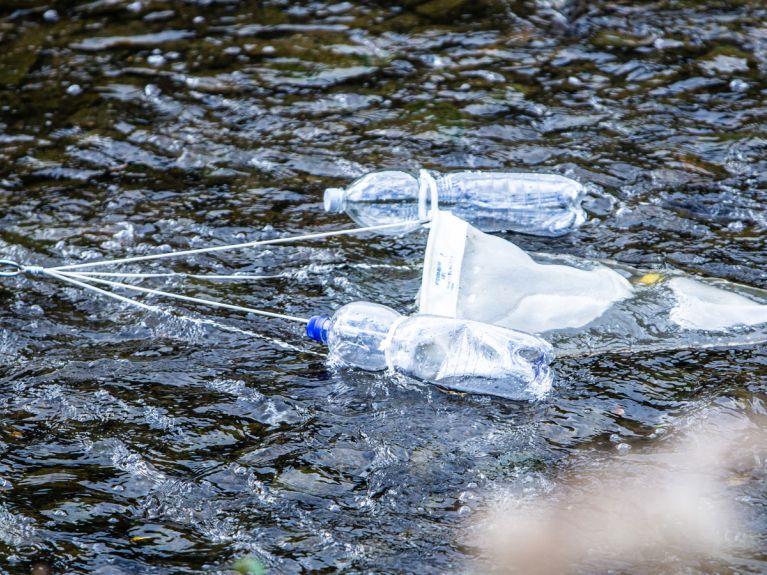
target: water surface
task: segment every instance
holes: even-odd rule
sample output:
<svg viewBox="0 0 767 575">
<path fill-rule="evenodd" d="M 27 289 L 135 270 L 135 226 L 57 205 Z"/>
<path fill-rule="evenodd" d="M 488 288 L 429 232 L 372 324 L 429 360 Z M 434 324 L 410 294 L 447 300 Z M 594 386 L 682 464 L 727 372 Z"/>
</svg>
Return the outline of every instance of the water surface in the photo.
<svg viewBox="0 0 767 575">
<path fill-rule="evenodd" d="M 25 262 L 46 265 L 258 239 L 348 225 L 345 219 L 322 212 L 321 193 L 373 169 L 509 169 L 560 173 L 591 184 L 590 222 L 575 234 L 555 240 L 507 235 L 528 250 L 616 260 L 639 267 L 676 268 L 766 288 L 767 166 L 767 10 L 760 3 L 735 1 L 593 2 L 486 0 L 317 1 L 5 0 L 0 7 L 0 254 Z M 501 492 L 525 489 L 540 493 L 580 466 L 656 450 L 687 421 L 716 413 L 764 427 L 767 352 L 759 348 L 560 360 L 554 392 L 542 405 L 519 405 L 483 397 L 457 397 L 409 380 L 326 368 L 319 348 L 303 340 L 300 325 L 181 305 L 167 315 L 142 312 L 47 280 L 29 278 L 0 281 L 0 573 L 28 573 L 32 562 L 45 561 L 60 573 L 224 573 L 238 557 L 254 556 L 275 573 L 465 573 L 478 553 L 464 533 Z M 240 284 L 159 280 L 150 285 L 303 316 L 328 312 L 359 298 L 413 311 L 425 236 L 352 238 L 188 258 L 172 266 L 177 270 L 275 274 L 280 278 Z M 767 571 L 765 474 L 733 485 L 727 495 L 741 506 L 744 534 L 728 557 L 684 566 L 684 573 L 759 573 Z"/>
</svg>

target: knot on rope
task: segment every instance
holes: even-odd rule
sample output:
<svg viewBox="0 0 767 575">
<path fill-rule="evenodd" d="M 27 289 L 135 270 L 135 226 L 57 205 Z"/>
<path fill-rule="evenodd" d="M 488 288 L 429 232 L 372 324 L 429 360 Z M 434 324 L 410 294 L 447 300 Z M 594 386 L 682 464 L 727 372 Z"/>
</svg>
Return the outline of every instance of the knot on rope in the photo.
<svg viewBox="0 0 767 575">
<path fill-rule="evenodd" d="M 20 274 L 24 271 L 24 267 L 20 264 L 12 260 L 0 259 L 0 277 L 14 277 Z"/>
<path fill-rule="evenodd" d="M 13 277 L 18 276 L 23 273 L 27 273 L 34 276 L 41 276 L 45 274 L 46 269 L 42 266 L 32 265 L 26 266 L 12 260 L 0 259 L 0 277 Z"/>
</svg>

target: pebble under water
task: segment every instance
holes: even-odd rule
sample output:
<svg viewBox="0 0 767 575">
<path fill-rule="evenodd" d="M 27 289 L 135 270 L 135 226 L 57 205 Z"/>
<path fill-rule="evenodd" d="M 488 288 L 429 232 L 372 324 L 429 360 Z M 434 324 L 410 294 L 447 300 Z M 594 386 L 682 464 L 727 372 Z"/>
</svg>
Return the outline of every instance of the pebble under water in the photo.
<svg viewBox="0 0 767 575">
<path fill-rule="evenodd" d="M 0 256 L 43 266 L 245 241 L 352 225 L 322 211 L 322 191 L 376 169 L 503 169 L 560 173 L 591 184 L 588 224 L 558 240 L 506 234 L 526 250 L 617 261 L 643 268 L 674 268 L 767 289 L 767 8 L 760 2 L 709 0 L 624 1 L 508 0 L 330 0 L 4 0 L 0 5 Z M 328 369 L 321 348 L 304 339 L 301 325 L 179 305 L 166 313 L 145 312 L 45 279 L 26 277 L 0 280 L 0 573 L 43 573 L 229 573 L 238 559 L 251 557 L 272 573 L 481 573 L 483 521 L 499 501 L 554 499 L 574 475 L 634 473 L 678 435 L 704 420 L 755 433 L 767 428 L 767 351 L 762 347 L 560 359 L 553 393 L 540 404 L 520 404 L 479 396 L 456 396 L 422 384 L 380 374 Z M 425 234 L 401 237 L 350 237 L 203 256 L 123 270 L 274 274 L 276 278 L 237 283 L 167 278 L 142 284 L 307 317 L 361 299 L 414 311 Z M 570 565 L 578 573 L 767 573 L 767 466 L 758 448 L 716 491 L 741 519 L 726 537 L 726 553 L 611 558 L 608 566 Z"/>
</svg>

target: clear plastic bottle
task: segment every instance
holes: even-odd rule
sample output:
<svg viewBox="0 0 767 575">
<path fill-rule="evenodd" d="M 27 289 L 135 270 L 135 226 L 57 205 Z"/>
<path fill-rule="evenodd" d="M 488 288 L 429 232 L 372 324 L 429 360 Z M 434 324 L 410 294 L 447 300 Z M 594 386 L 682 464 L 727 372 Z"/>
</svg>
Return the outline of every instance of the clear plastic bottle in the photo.
<svg viewBox="0 0 767 575">
<path fill-rule="evenodd" d="M 461 392 L 493 395 L 515 400 L 529 400 L 541 398 L 551 387 L 550 362 L 552 358 L 552 347 L 541 338 L 522 332 L 474 321 L 427 315 L 403 316 L 391 308 L 367 302 L 355 302 L 339 308 L 332 318 L 325 316 L 313 316 L 307 325 L 307 335 L 314 340 L 328 343 L 330 363 L 341 366 L 352 366 L 371 371 L 378 371 L 388 368 L 403 375 Z"/>
<path fill-rule="evenodd" d="M 362 227 L 403 222 L 403 228 L 393 228 L 386 231 L 397 235 L 419 227 L 417 221 L 428 219 L 436 208 L 448 210 L 482 230 L 488 232 L 507 230 L 528 234 L 551 237 L 561 236 L 575 229 L 585 222 L 587 216 L 580 205 L 586 190 L 580 183 L 560 175 L 546 174 L 468 171 L 440 175 L 421 170 L 418 179 L 404 172 L 396 171 L 373 172 L 358 179 L 345 189 L 330 188 L 325 191 L 324 200 L 325 210 L 331 212 L 345 212 Z"/>
<path fill-rule="evenodd" d="M 399 312 L 386 306 L 368 302 L 353 302 L 338 309 L 332 318 L 325 316 L 313 316 L 308 323 L 305 331 L 310 338 L 327 344 L 329 349 L 330 364 L 355 367 L 370 371 L 379 371 L 388 368 L 383 348 L 390 328 L 403 317 Z"/>
</svg>

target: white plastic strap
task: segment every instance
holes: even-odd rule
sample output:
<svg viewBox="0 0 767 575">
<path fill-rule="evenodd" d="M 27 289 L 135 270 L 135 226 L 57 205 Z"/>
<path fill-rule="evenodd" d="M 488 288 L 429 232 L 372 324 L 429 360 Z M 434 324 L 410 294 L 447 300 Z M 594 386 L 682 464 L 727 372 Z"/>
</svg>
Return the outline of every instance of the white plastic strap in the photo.
<svg viewBox="0 0 767 575">
<path fill-rule="evenodd" d="M 427 170 L 419 170 L 419 188 L 418 211 L 420 220 L 429 220 L 434 216 L 439 208 L 438 188 L 435 180 Z"/>
<path fill-rule="evenodd" d="M 157 253 L 140 256 L 135 256 L 111 260 L 100 260 L 67 265 L 50 268 L 56 271 L 68 271 L 99 266 L 104 266 L 147 261 L 152 260 L 185 256 L 269 245 L 289 243 L 299 241 L 319 239 L 337 236 L 352 235 L 402 227 L 402 221 L 393 223 L 348 229 L 333 230 L 296 236 L 282 237 L 264 240 L 258 240 L 236 244 L 231 244 L 171 252 Z M 416 223 L 427 223 L 422 220 Z"/>
<path fill-rule="evenodd" d="M 85 284 L 78 280 L 110 286 L 147 294 L 180 300 L 205 305 L 211 307 L 223 308 L 246 313 L 287 320 L 306 324 L 309 319 L 264 310 L 235 305 L 217 301 L 200 298 L 149 288 L 99 278 L 91 276 L 85 276 L 75 272 L 53 272 L 51 275 L 94 290 L 107 295 L 125 300 L 122 296 L 101 289 L 91 285 Z M 142 307 L 151 307 L 141 303 Z M 135 300 L 129 300 L 138 304 Z"/>
<path fill-rule="evenodd" d="M 79 280 L 83 278 L 79 275 L 80 279 L 70 274 L 60 273 L 50 269 L 46 269 L 44 273 L 49 276 L 99 294 L 148 311 L 158 311 L 158 308 L 126 297 L 98 287 Z"/>
<path fill-rule="evenodd" d="M 193 274 L 181 272 L 155 272 L 143 273 L 121 272 L 106 272 L 78 271 L 76 275 L 83 276 L 103 277 L 112 278 L 147 279 L 158 278 L 179 278 L 216 281 L 223 280 L 235 280 L 248 281 L 270 279 L 276 279 L 286 277 L 282 275 L 264 275 L 230 274 L 225 275 L 217 274 Z"/>
</svg>

